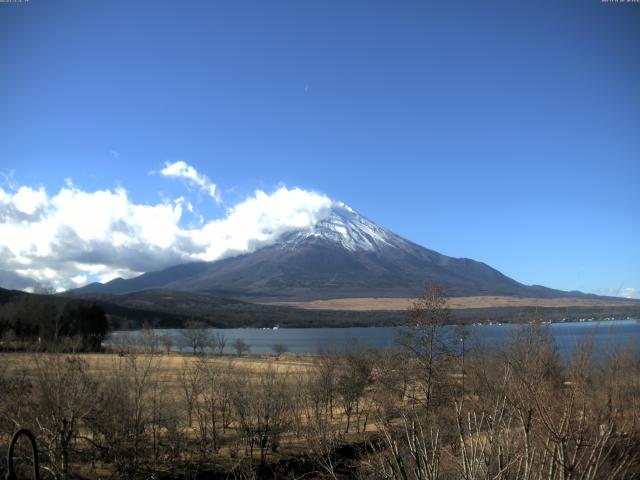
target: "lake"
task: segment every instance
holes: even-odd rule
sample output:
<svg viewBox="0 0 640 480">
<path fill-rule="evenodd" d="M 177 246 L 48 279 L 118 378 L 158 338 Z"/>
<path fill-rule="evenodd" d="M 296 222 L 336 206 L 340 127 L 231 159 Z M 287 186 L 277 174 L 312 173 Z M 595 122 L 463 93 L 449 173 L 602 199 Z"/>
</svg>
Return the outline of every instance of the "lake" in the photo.
<svg viewBox="0 0 640 480">
<path fill-rule="evenodd" d="M 264 329 L 249 328 L 235 329 L 210 329 L 211 333 L 220 332 L 227 338 L 226 353 L 233 353 L 232 342 L 237 339 L 242 339 L 250 345 L 252 353 L 271 353 L 274 344 L 285 344 L 290 353 L 307 354 L 316 354 L 322 349 L 334 347 L 342 351 L 355 341 L 359 346 L 381 348 L 392 346 L 397 337 L 398 327 L 354 327 L 352 328 L 296 328 Z M 545 325 L 555 340 L 561 355 L 566 356 L 571 354 L 576 344 L 587 339 L 592 342 L 596 353 L 609 349 L 630 346 L 637 349 L 640 344 L 640 321 L 632 319 L 618 320 L 557 323 Z M 498 347 L 510 339 L 515 329 L 523 327 L 515 324 L 496 324 L 466 326 L 467 345 L 479 344 Z M 141 331 L 116 331 L 106 340 L 104 344 L 115 344 L 125 341 L 137 344 L 141 337 Z M 180 346 L 180 329 L 155 329 L 156 335 L 169 335 L 175 339 L 174 350 L 190 350 Z M 446 327 L 448 334 L 455 342 L 461 337 L 457 326 Z"/>
</svg>

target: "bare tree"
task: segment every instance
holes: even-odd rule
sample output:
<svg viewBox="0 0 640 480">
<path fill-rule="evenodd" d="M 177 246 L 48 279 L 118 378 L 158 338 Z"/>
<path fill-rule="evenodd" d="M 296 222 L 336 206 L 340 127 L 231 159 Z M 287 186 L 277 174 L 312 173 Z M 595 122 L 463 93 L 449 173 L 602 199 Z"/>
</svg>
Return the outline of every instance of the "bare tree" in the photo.
<svg viewBox="0 0 640 480">
<path fill-rule="evenodd" d="M 197 380 L 199 384 L 195 405 L 198 421 L 201 450 L 205 452 L 210 444 L 214 451 L 218 450 L 220 443 L 219 432 L 222 428 L 228 406 L 226 391 L 226 376 L 228 369 L 233 366 L 226 367 L 218 362 L 205 358 L 201 358 L 196 365 L 198 372 Z"/>
<path fill-rule="evenodd" d="M 372 386 L 372 394 L 376 408 L 376 417 L 382 421 L 386 421 L 391 419 L 398 414 L 399 409 L 403 404 L 411 380 L 408 366 L 408 359 L 405 352 L 396 348 L 387 348 L 387 349 L 376 351 L 376 357 L 372 358 L 374 371 L 375 381 Z"/>
<path fill-rule="evenodd" d="M 340 356 L 334 347 L 328 350 L 320 351 L 318 358 L 317 376 L 311 377 L 314 381 L 311 384 L 316 402 L 316 415 L 324 415 L 333 420 L 334 408 L 337 386 L 337 373 L 340 361 Z"/>
<path fill-rule="evenodd" d="M 434 390 L 437 384 L 443 381 L 444 377 L 439 361 L 448 351 L 445 339 L 445 332 L 443 327 L 450 321 L 450 311 L 447 305 L 447 298 L 443 287 L 436 285 L 430 285 L 425 288 L 423 295 L 412 303 L 409 309 L 409 319 L 412 327 L 400 331 L 398 339 L 399 343 L 417 364 L 417 370 L 418 384 L 423 392 L 413 400 L 422 403 L 428 413 L 433 403 Z"/>
<path fill-rule="evenodd" d="M 438 430 L 424 426 L 415 415 L 407 414 L 401 416 L 401 425 L 395 428 L 389 424 L 383 424 L 379 427 L 382 433 L 384 450 L 380 451 L 377 457 L 377 463 L 374 468 L 381 478 L 387 479 L 416 480 L 437 480 L 441 478 L 441 459 L 442 447 L 441 438 Z"/>
<path fill-rule="evenodd" d="M 156 333 L 152 328 L 144 328 L 141 333 L 140 344 L 143 348 L 145 352 L 153 355 L 157 352 L 160 343 L 160 339 Z"/>
<path fill-rule="evenodd" d="M 372 370 L 372 363 L 366 352 L 358 350 L 346 352 L 343 362 L 339 367 L 337 383 L 337 390 L 346 418 L 346 424 L 345 433 L 349 433 L 352 418 L 355 414 L 357 420 L 356 429 L 359 432 L 360 424 L 359 419 L 361 411 L 361 405 L 366 389 L 369 384 Z"/>
<path fill-rule="evenodd" d="M 288 348 L 286 344 L 282 343 L 277 343 L 272 346 L 273 353 L 274 352 L 278 359 L 282 355 L 287 352 L 288 352 Z"/>
<path fill-rule="evenodd" d="M 137 355 L 130 352 L 114 358 L 111 369 L 101 372 L 99 379 L 100 388 L 92 392 L 91 402 L 96 405 L 94 412 L 86 418 L 84 429 L 87 433 L 82 439 L 99 451 L 102 461 L 110 463 L 120 478 L 134 478 L 150 464 L 155 471 L 150 454 L 157 454 L 157 445 L 153 445 L 154 440 L 158 440 L 159 430 L 154 430 L 154 422 L 161 422 L 162 400 L 157 379 L 154 356 L 150 354 Z M 149 435 L 151 430 L 151 446 Z"/>
<path fill-rule="evenodd" d="M 225 347 L 226 347 L 227 343 L 227 337 L 221 332 L 216 332 L 214 336 L 213 343 L 217 352 L 219 356 L 223 355 Z"/>
<path fill-rule="evenodd" d="M 45 358 L 35 357 L 36 375 L 35 379 L 34 400 L 37 406 L 34 410 L 34 422 L 37 426 L 47 454 L 49 458 L 49 464 L 53 473 L 56 478 L 66 479 L 70 472 L 70 455 L 73 449 L 73 444 L 78 435 L 81 422 L 88 416 L 94 407 L 95 382 L 88 376 L 86 363 L 77 357 L 63 357 L 58 355 Z"/>
<path fill-rule="evenodd" d="M 188 427 L 191 427 L 193 422 L 193 413 L 198 396 L 200 394 L 201 386 L 200 377 L 201 371 L 197 366 L 192 364 L 185 358 L 182 363 L 182 367 L 178 376 L 180 387 L 182 391 L 186 409 L 187 417 L 187 423 Z"/>
<path fill-rule="evenodd" d="M 167 355 L 169 355 L 172 347 L 174 344 L 174 340 L 172 336 L 167 334 L 163 335 L 159 338 L 159 340 L 160 344 L 164 347 L 165 350 Z"/>
<path fill-rule="evenodd" d="M 149 398 L 149 386 L 153 379 L 155 372 L 155 363 L 152 355 L 135 356 L 137 355 L 129 355 L 124 358 L 124 366 L 128 373 L 128 412 L 122 412 L 128 416 L 129 427 L 130 457 L 121 467 L 132 475 L 137 472 L 141 462 L 145 460 L 146 435 L 145 430 L 150 420 L 147 405 Z"/>
<path fill-rule="evenodd" d="M 211 335 L 205 323 L 199 322 L 189 322 L 184 326 L 187 328 L 180 330 L 180 336 L 181 344 L 184 348 L 188 348 L 192 349 L 193 354 L 203 353 L 207 348 L 211 346 Z"/>
<path fill-rule="evenodd" d="M 273 368 L 269 368 L 259 373 L 257 385 L 253 385 L 247 381 L 237 380 L 233 395 L 233 402 L 240 429 L 247 445 L 251 457 L 255 448 L 259 448 L 261 464 L 265 462 L 268 450 L 277 451 L 281 434 L 287 429 L 290 423 L 292 405 L 287 373 L 276 372 Z"/>
<path fill-rule="evenodd" d="M 243 339 L 239 338 L 234 341 L 232 345 L 234 349 L 235 349 L 238 356 L 242 356 L 245 352 L 246 353 L 250 352 L 250 347 Z"/>
</svg>

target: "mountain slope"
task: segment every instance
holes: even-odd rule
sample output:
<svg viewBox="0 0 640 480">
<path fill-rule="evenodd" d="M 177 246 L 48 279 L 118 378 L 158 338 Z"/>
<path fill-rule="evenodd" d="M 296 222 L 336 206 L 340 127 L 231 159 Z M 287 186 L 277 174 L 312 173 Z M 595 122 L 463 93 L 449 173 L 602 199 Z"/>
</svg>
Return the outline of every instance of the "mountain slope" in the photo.
<svg viewBox="0 0 640 480">
<path fill-rule="evenodd" d="M 426 283 L 431 282 L 445 285 L 450 296 L 495 295 L 538 296 L 544 297 L 567 296 L 567 293 L 536 286 L 525 286 L 483 263 L 469 259 L 449 257 L 415 244 L 368 220 L 344 204 L 336 203 L 326 217 L 311 227 L 285 233 L 273 244 L 253 252 L 209 263 L 203 262 L 180 265 L 127 280 L 117 279 L 105 284 L 92 284 L 74 291 L 81 294 L 94 293 L 120 294 L 159 288 L 203 293 L 255 300 L 303 300 L 358 297 L 411 297 L 417 295 Z"/>
</svg>

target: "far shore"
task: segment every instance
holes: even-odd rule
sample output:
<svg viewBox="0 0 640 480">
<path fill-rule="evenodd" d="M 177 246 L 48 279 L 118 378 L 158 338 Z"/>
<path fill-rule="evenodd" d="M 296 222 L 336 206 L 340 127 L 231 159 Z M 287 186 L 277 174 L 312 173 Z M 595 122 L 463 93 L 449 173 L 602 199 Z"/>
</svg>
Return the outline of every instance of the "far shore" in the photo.
<svg viewBox="0 0 640 480">
<path fill-rule="evenodd" d="M 607 307 L 636 306 L 640 305 L 640 301 L 628 299 L 596 298 L 573 298 L 569 297 L 555 298 L 545 298 L 498 296 L 468 296 L 464 297 L 450 297 L 447 303 L 448 307 L 454 310 L 484 308 L 519 307 L 559 308 L 570 307 Z M 345 298 L 305 301 L 267 302 L 262 303 L 266 305 L 273 305 L 288 306 L 311 310 L 360 311 L 401 311 L 407 309 L 415 299 L 411 298 L 394 298 L 364 297 L 362 298 Z"/>
</svg>

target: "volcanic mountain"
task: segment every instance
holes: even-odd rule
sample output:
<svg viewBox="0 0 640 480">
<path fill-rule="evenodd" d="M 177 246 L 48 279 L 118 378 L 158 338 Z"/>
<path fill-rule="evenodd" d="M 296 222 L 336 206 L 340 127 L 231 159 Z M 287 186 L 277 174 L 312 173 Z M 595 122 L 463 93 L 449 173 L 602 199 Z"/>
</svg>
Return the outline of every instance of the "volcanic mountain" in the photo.
<svg viewBox="0 0 640 480">
<path fill-rule="evenodd" d="M 452 258 L 415 244 L 370 221 L 346 205 L 336 202 L 325 217 L 310 227 L 284 233 L 272 244 L 252 252 L 211 262 L 201 262 L 178 265 L 159 271 L 146 273 L 131 279 L 116 279 L 104 284 L 90 284 L 73 292 L 79 294 L 122 294 L 151 289 L 159 289 L 203 293 L 255 301 L 284 301 L 368 297 L 415 297 L 428 282 L 444 285 L 451 296 L 475 296 L 486 295 L 538 297 L 581 296 L 579 292 L 568 293 L 539 286 L 526 286 L 504 275 L 486 264 L 466 258 Z"/>
</svg>

